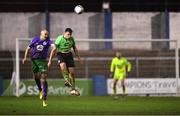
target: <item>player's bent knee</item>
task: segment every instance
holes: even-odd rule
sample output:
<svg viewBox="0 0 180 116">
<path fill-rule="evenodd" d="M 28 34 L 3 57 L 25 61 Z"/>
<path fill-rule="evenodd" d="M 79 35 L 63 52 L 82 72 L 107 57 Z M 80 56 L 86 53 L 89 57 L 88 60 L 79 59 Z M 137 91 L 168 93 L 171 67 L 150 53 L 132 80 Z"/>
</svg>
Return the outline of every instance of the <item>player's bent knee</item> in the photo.
<svg viewBox="0 0 180 116">
<path fill-rule="evenodd" d="M 47 77 L 47 76 L 46 72 L 42 72 L 44 73 L 41 73 L 41 79 L 46 79 Z"/>
<path fill-rule="evenodd" d="M 61 69 L 62 70 L 66 70 L 66 64 L 64 63 L 60 63 L 59 65 Z"/>
<path fill-rule="evenodd" d="M 41 78 L 41 81 L 44 82 L 46 81 L 46 78 Z"/>
<path fill-rule="evenodd" d="M 72 72 L 68 73 L 72 76 L 74 76 L 74 72 Z"/>
</svg>

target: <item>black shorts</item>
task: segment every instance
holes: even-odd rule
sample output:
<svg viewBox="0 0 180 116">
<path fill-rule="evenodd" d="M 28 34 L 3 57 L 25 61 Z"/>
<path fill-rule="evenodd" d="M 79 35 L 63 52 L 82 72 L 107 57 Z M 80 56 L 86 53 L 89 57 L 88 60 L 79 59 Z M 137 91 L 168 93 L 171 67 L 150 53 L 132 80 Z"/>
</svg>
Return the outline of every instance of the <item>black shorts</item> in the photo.
<svg viewBox="0 0 180 116">
<path fill-rule="evenodd" d="M 57 54 L 58 60 L 58 64 L 62 63 L 66 63 L 66 66 L 69 67 L 75 67 L 75 65 L 72 53 L 71 52 L 67 53 L 63 53 L 59 52 Z"/>
</svg>

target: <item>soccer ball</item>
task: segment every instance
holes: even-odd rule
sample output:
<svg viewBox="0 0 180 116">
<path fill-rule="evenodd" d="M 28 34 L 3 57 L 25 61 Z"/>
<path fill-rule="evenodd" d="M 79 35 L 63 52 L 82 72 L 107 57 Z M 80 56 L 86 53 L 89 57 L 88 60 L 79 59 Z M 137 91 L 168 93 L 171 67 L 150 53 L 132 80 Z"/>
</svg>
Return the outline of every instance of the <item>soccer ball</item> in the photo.
<svg viewBox="0 0 180 116">
<path fill-rule="evenodd" d="M 76 5 L 74 9 L 75 13 L 80 14 L 84 12 L 84 9 L 82 5 L 77 5 L 77 7 Z"/>
<path fill-rule="evenodd" d="M 79 96 L 80 95 L 79 91 L 75 90 L 71 90 L 70 93 L 72 95 Z"/>
</svg>

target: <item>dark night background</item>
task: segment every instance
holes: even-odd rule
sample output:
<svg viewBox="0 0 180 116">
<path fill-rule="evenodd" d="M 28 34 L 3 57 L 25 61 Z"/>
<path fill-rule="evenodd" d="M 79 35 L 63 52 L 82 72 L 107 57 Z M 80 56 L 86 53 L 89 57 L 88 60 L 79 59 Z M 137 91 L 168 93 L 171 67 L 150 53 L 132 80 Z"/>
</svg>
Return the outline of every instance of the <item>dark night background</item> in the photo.
<svg viewBox="0 0 180 116">
<path fill-rule="evenodd" d="M 102 10 L 102 2 L 105 1 L 109 1 L 107 0 L 1 0 L 0 3 L 0 12 L 43 12 L 47 9 L 51 12 L 72 12 L 72 10 L 76 4 L 77 5 L 80 4 L 84 6 L 85 10 L 85 12 L 101 12 Z M 163 11 L 166 9 L 169 11 L 173 12 L 177 12 L 180 11 L 180 0 L 109 0 L 110 4 L 111 11 L 114 12 L 125 12 L 130 11 L 139 12 L 143 11 L 144 12 L 149 11 L 154 12 L 159 11 Z"/>
</svg>

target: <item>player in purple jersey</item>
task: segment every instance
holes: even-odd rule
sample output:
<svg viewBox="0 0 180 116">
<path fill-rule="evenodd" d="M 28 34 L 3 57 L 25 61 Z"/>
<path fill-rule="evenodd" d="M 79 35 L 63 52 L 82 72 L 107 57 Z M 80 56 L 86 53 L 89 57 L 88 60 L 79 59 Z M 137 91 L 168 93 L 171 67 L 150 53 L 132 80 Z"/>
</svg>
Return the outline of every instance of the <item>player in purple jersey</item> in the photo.
<svg viewBox="0 0 180 116">
<path fill-rule="evenodd" d="M 24 54 L 24 58 L 22 62 L 24 64 L 27 59 L 27 55 L 30 50 L 31 50 L 31 63 L 32 67 L 33 77 L 34 78 L 39 90 L 39 95 L 40 99 L 43 99 L 43 107 L 46 107 L 47 105 L 46 101 L 48 85 L 46 78 L 47 78 L 47 63 L 46 59 L 48 54 L 49 47 L 55 48 L 55 46 L 51 40 L 50 41 L 49 35 L 47 30 L 42 30 L 40 34 L 40 36 L 34 37 L 29 45 L 26 49 Z M 40 74 L 40 78 L 39 76 Z"/>
</svg>

